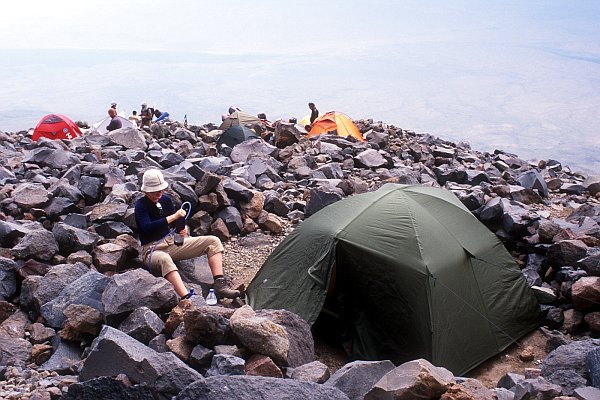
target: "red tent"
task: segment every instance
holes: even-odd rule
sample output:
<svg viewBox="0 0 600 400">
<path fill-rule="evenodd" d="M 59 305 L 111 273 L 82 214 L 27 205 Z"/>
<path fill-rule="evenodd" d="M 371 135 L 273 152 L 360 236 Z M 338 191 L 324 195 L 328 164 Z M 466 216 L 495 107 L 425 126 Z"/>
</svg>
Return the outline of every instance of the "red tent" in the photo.
<svg viewBox="0 0 600 400">
<path fill-rule="evenodd" d="M 49 114 L 44 116 L 37 125 L 33 133 L 32 138 L 35 142 L 41 137 L 45 137 L 53 140 L 62 139 L 71 140 L 78 136 L 82 135 L 82 133 L 77 125 L 70 119 L 64 115 L 56 114 Z"/>
</svg>

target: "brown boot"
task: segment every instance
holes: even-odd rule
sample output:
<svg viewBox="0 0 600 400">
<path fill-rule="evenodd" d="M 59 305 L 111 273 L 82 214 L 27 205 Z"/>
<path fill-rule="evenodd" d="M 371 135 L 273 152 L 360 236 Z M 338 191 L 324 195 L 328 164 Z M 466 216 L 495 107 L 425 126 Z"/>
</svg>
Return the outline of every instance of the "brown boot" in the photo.
<svg viewBox="0 0 600 400">
<path fill-rule="evenodd" d="M 224 277 L 219 277 L 214 280 L 214 290 L 216 295 L 218 299 L 225 298 L 233 299 L 240 296 L 240 291 L 236 290 L 230 288 L 229 285 Z"/>
</svg>

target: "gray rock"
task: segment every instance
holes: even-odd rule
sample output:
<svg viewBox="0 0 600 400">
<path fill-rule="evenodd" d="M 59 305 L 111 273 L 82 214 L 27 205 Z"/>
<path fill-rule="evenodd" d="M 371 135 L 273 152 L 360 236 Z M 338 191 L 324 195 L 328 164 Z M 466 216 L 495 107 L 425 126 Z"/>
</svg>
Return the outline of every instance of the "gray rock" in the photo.
<svg viewBox="0 0 600 400">
<path fill-rule="evenodd" d="M 589 352 L 597 349 L 600 344 L 600 340 L 594 339 L 588 339 L 567 344 L 559 347 L 552 351 L 543 361 L 541 365 L 542 376 L 547 377 L 560 370 L 570 370 L 587 379 L 590 379 L 586 365 L 586 357 Z"/>
<path fill-rule="evenodd" d="M 98 235 L 95 234 L 82 229 L 77 228 L 64 223 L 56 223 L 53 227 L 52 232 L 58 244 L 61 254 L 67 256 L 70 254 L 81 250 L 90 251 L 95 247 L 98 241 Z"/>
<path fill-rule="evenodd" d="M 42 167 L 47 167 L 60 170 L 69 168 L 80 163 L 80 159 L 73 153 L 61 148 L 55 148 L 39 147 L 32 150 L 26 154 L 22 162 L 27 163 L 34 163 Z"/>
<path fill-rule="evenodd" d="M 42 315 L 46 320 L 48 325 L 55 328 L 62 328 L 64 324 L 64 310 L 70 305 L 74 304 L 85 305 L 95 309 L 102 313 L 105 309 L 102 300 L 104 291 L 111 279 L 95 271 L 90 271 L 85 274 L 66 286 L 57 297 L 42 305 L 40 310 Z"/>
<path fill-rule="evenodd" d="M 520 374 L 510 372 L 508 373 L 507 373 L 498 381 L 497 386 L 499 388 L 504 388 L 510 390 L 512 390 L 516 385 L 520 381 L 525 379 L 525 376 Z"/>
<path fill-rule="evenodd" d="M 589 371 L 589 378 L 593 386 L 600 389 L 600 347 L 597 348 L 592 350 L 587 353 L 585 361 L 587 370 Z"/>
<path fill-rule="evenodd" d="M 33 229 L 22 224 L 4 221 L 0 221 L 0 244 L 4 247 L 12 247 L 23 237 Z"/>
<path fill-rule="evenodd" d="M 526 379 L 518 382 L 514 389 L 515 396 L 514 397 L 515 400 L 527 400 L 531 398 L 542 399 L 553 399 L 561 394 L 562 390 L 560 386 L 551 383 L 542 377 L 540 377 L 533 379 Z"/>
<path fill-rule="evenodd" d="M 244 367 L 246 362 L 241 358 L 236 356 L 225 354 L 215 354 L 212 358 L 211 366 L 205 375 L 207 377 L 221 375 L 244 375 L 245 371 Z"/>
<path fill-rule="evenodd" d="M 324 189 L 316 188 L 310 190 L 308 200 L 306 205 L 305 214 L 307 218 L 309 217 L 328 205 L 332 204 L 342 199 L 342 195 L 338 191 L 334 191 L 330 189 Z"/>
<path fill-rule="evenodd" d="M 112 239 L 117 237 L 122 234 L 133 235 L 133 232 L 125 223 L 117 221 L 109 221 L 102 223 L 94 228 L 95 232 L 105 238 Z"/>
<path fill-rule="evenodd" d="M 105 181 L 101 178 L 92 176 L 82 176 L 78 184 L 78 188 L 81 192 L 85 201 L 89 205 L 94 204 L 100 201 L 102 193 L 102 189 Z"/>
<path fill-rule="evenodd" d="M 0 298 L 8 298 L 12 296 L 16 291 L 17 286 L 16 277 L 16 272 L 17 264 L 9 258 L 0 257 Z"/>
<path fill-rule="evenodd" d="M 437 398 L 446 392 L 448 386 L 452 381 L 454 377 L 452 373 L 443 367 L 437 367 L 433 365 L 425 359 L 420 359 L 407 362 L 393 369 L 382 377 L 365 396 L 365 400 L 373 400 L 385 398 L 410 398 L 414 397 L 429 398 Z"/>
<path fill-rule="evenodd" d="M 164 334 L 159 334 L 149 342 L 148 346 L 154 350 L 160 353 L 164 353 L 168 351 L 169 351 L 169 349 L 166 343 L 167 341 L 167 336 Z"/>
<path fill-rule="evenodd" d="M 240 212 L 236 207 L 230 206 L 221 210 L 217 213 L 216 217 L 222 219 L 230 234 L 239 234 L 243 228 L 243 224 Z"/>
<path fill-rule="evenodd" d="M 44 304 L 52 300 L 59 295 L 62 290 L 69 284 L 90 271 L 86 265 L 79 263 L 75 264 L 62 264 L 51 267 L 49 271 L 42 277 L 30 276 L 26 278 L 22 286 L 28 286 L 27 281 L 33 281 L 31 294 L 31 299 L 27 299 L 21 304 L 26 304 L 38 309 Z M 23 292 L 21 297 L 23 298 Z"/>
<path fill-rule="evenodd" d="M 30 359 L 32 346 L 30 342 L 24 339 L 18 338 L 14 338 L 0 335 L 0 366 L 19 366 L 23 367 L 28 364 Z"/>
<path fill-rule="evenodd" d="M 148 147 L 144 136 L 142 132 L 137 129 L 128 127 L 116 130 L 111 132 L 106 135 L 110 142 L 116 144 L 120 145 L 127 149 L 140 150 L 147 150 Z"/>
<path fill-rule="evenodd" d="M 335 372 L 325 384 L 325 386 L 333 386 L 345 393 L 350 400 L 361 400 L 378 381 L 386 374 L 396 367 L 389 361 L 384 361 L 354 361 L 343 366 Z"/>
<path fill-rule="evenodd" d="M 94 341 L 90 352 L 84 363 L 79 375 L 80 382 L 103 376 L 115 376 L 119 374 L 125 374 L 134 382 L 144 383 L 157 392 L 159 399 L 170 399 L 191 383 L 205 380 L 200 374 L 187 366 L 171 353 L 158 353 L 126 334 L 109 326 L 105 326 L 98 337 Z"/>
<path fill-rule="evenodd" d="M 93 206 L 89 216 L 90 221 L 94 223 L 100 223 L 104 222 L 115 221 L 119 222 L 122 221 L 125 215 L 128 208 L 127 204 L 116 202 L 106 203 L 97 204 Z"/>
<path fill-rule="evenodd" d="M 578 374 L 573 371 L 567 370 L 557 370 L 547 377 L 547 380 L 551 383 L 558 385 L 562 388 L 562 394 L 565 395 L 571 396 L 576 388 L 583 387 L 587 386 L 587 380 Z"/>
<path fill-rule="evenodd" d="M 160 319 L 158 315 L 148 308 L 144 306 L 135 310 L 123 321 L 119 327 L 119 329 L 129 335 L 143 343 L 147 344 L 154 338 L 161 333 L 165 326 L 164 322 Z"/>
<path fill-rule="evenodd" d="M 81 359 L 81 350 L 78 344 L 68 341 L 63 340 L 58 336 L 56 336 L 52 342 L 54 351 L 50 359 L 40 366 L 40 370 L 55 371 L 60 374 L 72 374 L 77 372 L 78 363 Z"/>
<path fill-rule="evenodd" d="M 14 202 L 26 212 L 32 208 L 44 208 L 48 203 L 50 199 L 48 190 L 41 184 L 37 183 L 25 182 L 26 183 L 18 184 L 11 194 Z"/>
<path fill-rule="evenodd" d="M 11 251 L 12 256 L 19 259 L 24 259 L 33 258 L 38 260 L 47 261 L 51 260 L 59 251 L 59 247 L 52 233 L 46 230 L 33 230 L 35 231 L 28 232 Z"/>
<path fill-rule="evenodd" d="M 584 387 L 582 388 L 578 388 L 574 390 L 574 394 L 577 399 L 580 400 L 596 400 L 600 398 L 600 389 L 599 389 L 595 387 Z"/>
<path fill-rule="evenodd" d="M 163 278 L 155 277 L 147 271 L 139 268 L 120 274 L 114 275 L 106 287 L 102 296 L 102 301 L 104 305 L 104 312 L 109 316 L 130 312 L 138 308 L 145 306 L 153 310 L 159 310 L 172 309 L 177 303 L 177 296 L 171 284 Z M 135 288 L 135 292 L 132 296 L 132 288 Z"/>
<path fill-rule="evenodd" d="M 295 368 L 294 369 L 291 375 L 292 379 L 317 383 L 321 384 L 325 382 L 330 378 L 330 374 L 329 369 L 326 365 L 319 361 L 314 361 Z"/>
<path fill-rule="evenodd" d="M 80 212 L 79 208 L 72 200 L 62 197 L 55 197 L 50 200 L 50 203 L 46 206 L 44 210 L 47 216 L 50 220 L 54 221 L 58 220 L 60 216 L 65 215 L 69 213 L 75 213 Z"/>
<path fill-rule="evenodd" d="M 289 367 L 297 367 L 311 362 L 315 360 L 314 342 L 310 326 L 298 315 L 286 310 L 257 310 L 256 315 L 260 317 L 264 317 L 270 320 L 276 324 L 285 328 L 289 343 L 289 348 L 287 356 L 287 363 Z"/>
<path fill-rule="evenodd" d="M 304 400 L 308 399 L 315 400 L 345 400 L 349 398 L 343 393 L 335 388 L 308 382 L 294 380 L 252 376 L 214 376 L 200 382 L 195 382 L 183 390 L 174 400 L 252 400 L 256 399 L 267 400 Z"/>
<path fill-rule="evenodd" d="M 156 400 L 152 391 L 147 385 L 138 385 L 128 386 L 121 381 L 110 377 L 100 377 L 83 382 L 71 384 L 68 388 L 68 392 L 61 395 L 61 400 L 96 400 L 100 399 L 129 400 Z"/>
<path fill-rule="evenodd" d="M 276 364 L 286 366 L 288 365 L 289 340 L 287 332 L 283 326 L 279 325 L 264 317 L 258 317 L 249 306 L 244 306 L 235 311 L 229 321 L 232 330 L 241 343 L 253 353 L 258 353 L 270 357 Z"/>
<path fill-rule="evenodd" d="M 532 189 L 536 189 L 540 195 L 544 197 L 548 197 L 548 188 L 544 179 L 538 171 L 534 170 L 530 170 L 525 172 L 518 176 L 516 180 L 520 186 Z"/>
<path fill-rule="evenodd" d="M 216 306 L 207 306 L 186 311 L 184 315 L 184 329 L 186 340 L 195 344 L 200 344 L 206 347 L 211 348 L 219 344 L 236 344 L 237 342 L 229 322 L 230 310 L 225 310 L 228 314 L 224 314 L 224 309 Z"/>
<path fill-rule="evenodd" d="M 200 370 L 205 370 L 210 368 L 213 356 L 215 352 L 201 345 L 196 345 L 193 349 L 190 357 L 189 364 L 194 368 Z"/>
</svg>

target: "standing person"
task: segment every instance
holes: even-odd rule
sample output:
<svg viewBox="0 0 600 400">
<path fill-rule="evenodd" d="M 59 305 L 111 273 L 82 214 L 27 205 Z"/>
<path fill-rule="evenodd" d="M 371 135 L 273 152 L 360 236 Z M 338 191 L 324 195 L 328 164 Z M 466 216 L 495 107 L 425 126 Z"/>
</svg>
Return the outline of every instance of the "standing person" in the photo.
<svg viewBox="0 0 600 400">
<path fill-rule="evenodd" d="M 181 278 L 174 261 L 187 259 L 207 254 L 209 266 L 213 275 L 215 293 L 218 298 L 235 298 L 240 296 L 240 292 L 230 288 L 223 274 L 223 254 L 224 248 L 220 240 L 214 236 L 208 236 L 190 237 L 185 222 L 187 213 L 184 209 L 175 210 L 171 197 L 163 193 L 168 186 L 160 170 L 150 169 L 143 174 L 141 190 L 145 196 L 139 199 L 135 205 L 135 216 L 142 248 L 143 260 L 150 269 L 158 272 L 173 285 L 176 292 L 182 299 L 191 297 L 194 293 L 187 290 Z M 182 243 L 178 243 L 173 233 L 177 233 L 183 237 Z"/>
<path fill-rule="evenodd" d="M 109 124 L 108 124 L 106 128 L 108 132 L 118 129 L 122 127 L 122 123 L 118 117 L 117 119 L 117 113 L 115 109 L 111 108 L 109 108 L 108 113 L 111 118 L 111 120 Z"/>
<path fill-rule="evenodd" d="M 140 114 L 141 122 L 141 127 L 147 126 L 150 127 L 152 122 L 153 114 L 153 110 L 147 106 L 147 103 L 142 103 L 141 108 Z"/>
<path fill-rule="evenodd" d="M 310 110 L 311 110 L 310 122 L 311 126 L 319 115 L 319 112 L 314 103 L 311 102 L 307 104 Z"/>
</svg>

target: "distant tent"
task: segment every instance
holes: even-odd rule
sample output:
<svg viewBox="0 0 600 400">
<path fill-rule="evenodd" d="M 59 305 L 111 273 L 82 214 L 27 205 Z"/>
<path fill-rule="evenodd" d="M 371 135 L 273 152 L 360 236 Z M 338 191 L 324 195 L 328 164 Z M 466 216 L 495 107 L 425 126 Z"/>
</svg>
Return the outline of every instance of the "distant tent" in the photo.
<svg viewBox="0 0 600 400">
<path fill-rule="evenodd" d="M 105 134 L 108 132 L 107 127 L 111 121 L 111 117 L 107 115 L 107 117 L 93 125 L 91 130 L 96 133 Z M 137 128 L 137 126 L 130 120 L 118 114 L 115 118 L 121 120 L 122 128 L 129 127 Z"/>
<path fill-rule="evenodd" d="M 260 138 L 253 130 L 244 126 L 232 126 L 227 129 L 222 133 L 217 142 L 217 150 L 220 151 L 224 144 L 231 148 L 232 148 L 236 145 L 250 139 L 255 138 Z"/>
<path fill-rule="evenodd" d="M 243 126 L 256 123 L 263 123 L 258 117 L 239 111 L 235 111 L 226 118 L 219 127 L 220 130 L 225 130 L 230 127 L 235 126 Z"/>
<path fill-rule="evenodd" d="M 358 141 L 365 141 L 358 128 L 350 118 L 341 112 L 334 111 L 330 111 L 318 117 L 314 122 L 308 136 L 309 138 L 318 136 L 323 133 L 336 132 L 338 136 L 346 137 L 349 136 L 355 137 Z M 310 124 L 310 117 L 305 117 L 299 123 L 304 126 Z"/>
<path fill-rule="evenodd" d="M 271 253 L 246 290 L 247 302 L 254 309 L 286 309 L 299 315 L 312 325 L 320 314 L 334 316 L 334 327 L 343 332 L 345 347 L 353 357 L 366 360 L 388 359 L 397 364 L 416 358 L 425 358 L 460 375 L 502 351 L 518 339 L 538 326 L 540 314 L 538 303 L 519 268 L 498 238 L 473 216 L 451 191 L 440 188 L 415 185 L 386 184 L 377 191 L 356 195 L 329 205 L 305 220 Z"/>
<path fill-rule="evenodd" d="M 82 135 L 82 133 L 78 126 L 69 118 L 60 114 L 48 114 L 41 119 L 34 130 L 32 137 L 32 140 L 37 141 L 39 138 L 44 137 L 54 140 L 59 139 L 71 140 L 78 136 Z"/>
</svg>

